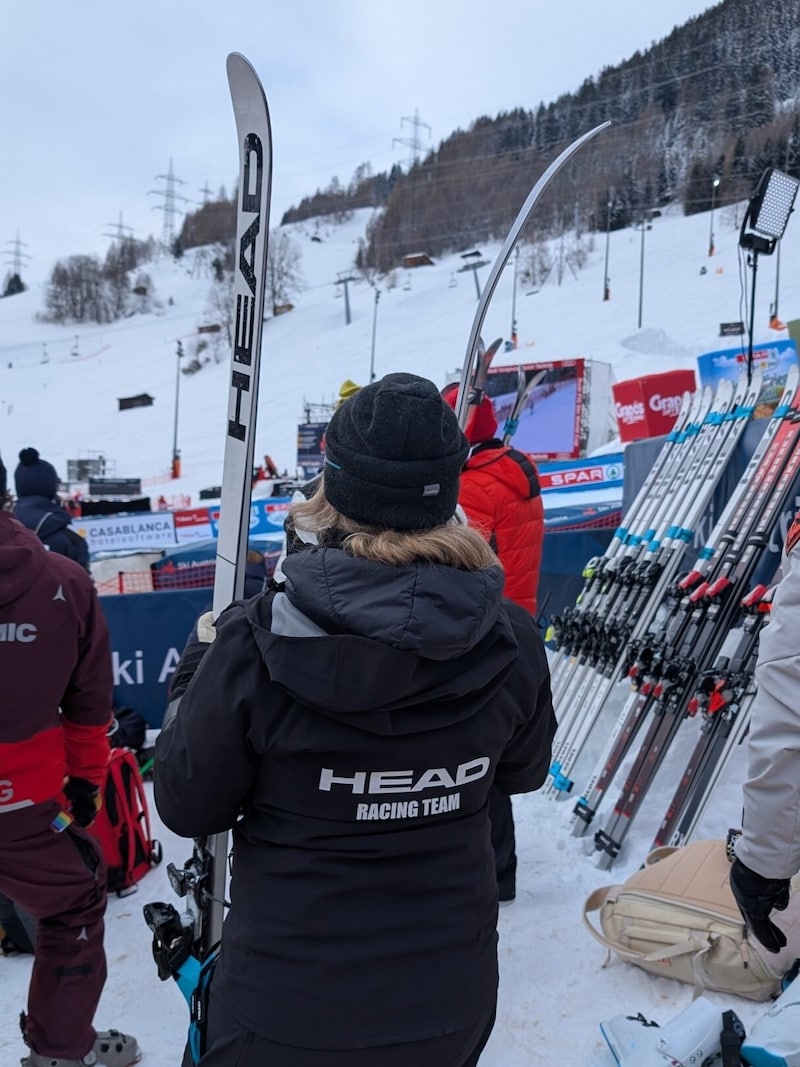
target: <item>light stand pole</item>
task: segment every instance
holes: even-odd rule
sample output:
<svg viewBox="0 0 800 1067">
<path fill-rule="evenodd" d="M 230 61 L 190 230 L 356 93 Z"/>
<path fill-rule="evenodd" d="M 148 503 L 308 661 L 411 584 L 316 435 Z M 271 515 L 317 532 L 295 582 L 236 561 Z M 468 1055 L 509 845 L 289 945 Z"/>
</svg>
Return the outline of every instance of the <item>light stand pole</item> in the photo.
<svg viewBox="0 0 800 1067">
<path fill-rule="evenodd" d="M 610 298 L 610 282 L 608 270 L 609 266 L 610 227 L 612 202 L 609 196 L 607 203 L 607 216 L 605 252 L 604 277 L 603 300 L 607 302 Z"/>
<path fill-rule="evenodd" d="M 776 272 L 775 287 L 774 302 L 770 310 L 770 315 L 769 326 L 774 329 L 782 329 L 783 327 L 778 317 L 779 293 L 780 263 L 780 243 L 778 243 L 776 254 Z"/>
<path fill-rule="evenodd" d="M 714 225 L 714 215 L 716 190 L 720 183 L 719 177 L 714 177 L 712 184 L 711 204 L 709 230 L 709 248 L 708 253 L 709 257 L 713 256 L 715 252 L 713 223 Z"/>
<path fill-rule="evenodd" d="M 181 469 L 180 454 L 178 450 L 178 425 L 179 403 L 179 395 L 181 368 L 181 361 L 183 354 L 183 349 L 181 341 L 177 341 L 177 347 L 175 401 L 174 416 L 174 428 L 172 458 L 171 473 L 171 477 L 174 479 L 181 477 Z"/>
<path fill-rule="evenodd" d="M 375 379 L 374 367 L 375 359 L 376 336 L 377 316 L 380 291 L 376 285 L 375 290 L 372 329 L 370 364 L 369 383 L 372 383 Z"/>
</svg>

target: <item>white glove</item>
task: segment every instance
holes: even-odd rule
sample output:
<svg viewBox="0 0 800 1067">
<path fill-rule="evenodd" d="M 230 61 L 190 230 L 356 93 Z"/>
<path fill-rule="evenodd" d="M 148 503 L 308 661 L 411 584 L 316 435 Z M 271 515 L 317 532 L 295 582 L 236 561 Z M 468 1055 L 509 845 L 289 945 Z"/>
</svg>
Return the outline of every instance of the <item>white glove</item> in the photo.
<svg viewBox="0 0 800 1067">
<path fill-rule="evenodd" d="M 214 617 L 212 611 L 207 611 L 198 618 L 197 629 L 198 640 L 203 643 L 211 643 L 215 640 L 216 632 Z"/>
</svg>

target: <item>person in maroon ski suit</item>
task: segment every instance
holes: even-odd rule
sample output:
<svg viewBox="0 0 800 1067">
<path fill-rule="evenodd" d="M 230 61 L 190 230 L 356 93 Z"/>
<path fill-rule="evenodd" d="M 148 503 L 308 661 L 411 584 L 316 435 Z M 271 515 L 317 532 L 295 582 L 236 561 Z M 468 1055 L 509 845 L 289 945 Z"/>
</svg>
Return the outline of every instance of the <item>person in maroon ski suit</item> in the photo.
<svg viewBox="0 0 800 1067">
<path fill-rule="evenodd" d="M 37 920 L 35 952 L 23 1033 L 31 1051 L 22 1062 L 25 1067 L 79 1067 L 84 1064 L 126 1067 L 140 1058 L 136 1040 L 117 1031 L 96 1032 L 91 1023 L 107 976 L 103 942 L 106 899 L 105 869 L 99 846 L 84 828 L 95 818 L 108 760 L 113 684 L 109 633 L 90 577 L 78 563 L 45 548 L 36 535 L 0 509 L 0 675 L 4 691 L 0 707 L 0 890 Z M 6 493 L 7 472 L 0 459 L 0 501 Z"/>
</svg>

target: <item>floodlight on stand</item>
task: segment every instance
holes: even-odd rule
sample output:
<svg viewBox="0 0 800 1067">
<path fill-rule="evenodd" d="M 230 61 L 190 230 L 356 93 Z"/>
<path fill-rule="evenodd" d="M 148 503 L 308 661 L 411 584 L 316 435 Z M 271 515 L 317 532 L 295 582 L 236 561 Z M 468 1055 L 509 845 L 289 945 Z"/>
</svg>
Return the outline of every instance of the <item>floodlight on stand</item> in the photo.
<svg viewBox="0 0 800 1067">
<path fill-rule="evenodd" d="M 739 246 L 749 252 L 753 274 L 752 279 L 748 353 L 747 362 L 749 383 L 752 377 L 754 317 L 757 264 L 758 254 L 771 255 L 782 237 L 792 211 L 800 182 L 795 178 L 771 167 L 763 172 L 745 213 L 740 233 Z"/>
</svg>

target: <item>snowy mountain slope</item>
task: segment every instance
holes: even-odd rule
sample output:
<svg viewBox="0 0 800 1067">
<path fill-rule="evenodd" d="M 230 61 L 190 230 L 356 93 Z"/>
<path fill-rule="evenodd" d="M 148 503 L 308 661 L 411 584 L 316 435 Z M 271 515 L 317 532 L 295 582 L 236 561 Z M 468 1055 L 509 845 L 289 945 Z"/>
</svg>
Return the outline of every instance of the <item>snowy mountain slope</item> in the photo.
<svg viewBox="0 0 800 1067">
<path fill-rule="evenodd" d="M 19 449 L 32 443 L 65 474 L 66 459 L 99 450 L 115 463 L 118 476 L 141 476 L 160 492 L 192 494 L 220 480 L 228 369 L 224 362 L 180 378 L 179 437 L 184 477 L 172 483 L 167 477 L 173 438 L 177 339 L 190 354 L 195 328 L 207 321 L 205 306 L 210 279 L 189 274 L 189 256 L 179 265 L 164 260 L 150 269 L 164 312 L 103 328 L 56 328 L 33 320 L 42 303 L 40 291 L 0 301 L 0 451 L 12 469 Z M 500 913 L 501 990 L 497 1025 L 480 1067 L 611 1067 L 612 1062 L 597 1023 L 622 1011 L 641 1012 L 663 1023 L 691 1001 L 692 989 L 642 972 L 616 959 L 604 968 L 605 953 L 581 927 L 581 903 L 596 886 L 621 880 L 639 866 L 669 798 L 676 774 L 694 739 L 693 723 L 687 721 L 613 870 L 600 872 L 569 833 L 571 806 L 533 795 L 515 799 L 519 861 L 518 900 Z M 749 295 L 749 273 L 740 279 L 733 211 L 717 216 L 717 256 L 707 258 L 708 216 L 664 215 L 646 234 L 642 329 L 638 325 L 641 235 L 630 230 L 610 235 L 611 301 L 602 302 L 604 235 L 597 237 L 586 268 L 559 286 L 551 279 L 534 295 L 517 294 L 516 309 L 521 348 L 504 362 L 584 356 L 610 363 L 618 380 L 678 366 L 692 367 L 699 352 L 733 346 L 719 335 L 719 323 L 744 318 L 742 291 Z M 293 470 L 296 427 L 305 403 L 332 401 L 344 377 L 363 383 L 368 376 L 375 295 L 363 281 L 349 286 L 352 323 L 348 326 L 335 277 L 350 268 L 367 212 L 341 226 L 321 226 L 322 243 L 311 241 L 312 228 L 296 228 L 307 286 L 292 312 L 266 323 L 258 449 Z M 461 364 L 476 300 L 472 276 L 457 273 L 462 261 L 457 253 L 432 267 L 398 273 L 395 289 L 381 279 L 376 336 L 375 372 L 403 369 L 426 374 L 439 384 Z M 145 901 L 171 898 L 163 865 L 147 876 L 136 895 L 108 903 L 109 978 L 97 1022 L 131 1030 L 140 1037 L 146 1067 L 174 1067 L 185 1032 L 186 1008 L 176 988 L 158 983 L 140 908 Z M 21 1052 L 15 1013 L 23 1006 L 30 960 L 0 959 L 4 1012 L 0 1013 L 0 1061 L 11 1064 Z M 742 752 L 732 760 L 695 837 L 721 836 L 739 820 Z M 800 313 L 800 235 L 791 221 L 782 248 L 780 305 L 783 321 Z M 756 310 L 756 341 L 786 337 L 767 328 L 770 302 L 775 298 L 775 257 L 760 262 Z M 483 332 L 487 339 L 510 334 L 512 269 L 502 279 Z M 167 861 L 183 862 L 188 845 L 162 829 L 152 812 Z M 711 994 L 722 1010 L 732 1006 L 748 1026 L 764 1006 Z M 116 398 L 142 391 L 154 395 L 154 406 L 119 413 Z M 78 335 L 79 356 L 69 355 Z M 490 260 L 498 248 L 481 249 Z"/>
<path fill-rule="evenodd" d="M 158 313 L 130 318 L 109 326 L 53 326 L 34 320 L 45 304 L 41 288 L 0 301 L 0 450 L 14 459 L 19 449 L 32 443 L 66 475 L 66 459 L 101 451 L 120 477 L 138 477 L 170 494 L 190 494 L 196 503 L 198 489 L 220 482 L 228 361 L 206 363 L 198 374 L 180 376 L 177 439 L 182 458 L 182 479 L 168 481 L 175 425 L 177 342 L 182 341 L 187 360 L 194 355 L 198 328 L 213 319 L 207 308 L 211 277 L 188 254 L 179 265 L 166 258 L 148 267 L 161 308 Z M 676 367 L 694 367 L 698 353 L 733 346 L 737 339 L 719 337 L 719 322 L 745 319 L 742 298 L 749 295 L 749 271 L 741 277 L 733 209 L 717 214 L 717 255 L 707 257 L 707 216 L 664 215 L 647 231 L 639 329 L 641 235 L 633 229 L 610 234 L 611 300 L 602 301 L 605 234 L 595 236 L 587 265 L 575 278 L 567 271 L 560 287 L 552 277 L 534 293 L 519 284 L 515 308 L 519 337 L 519 350 L 501 355 L 499 363 L 584 357 L 610 364 L 617 381 Z M 370 212 L 363 210 L 343 225 L 300 225 L 289 228 L 301 251 L 306 290 L 294 300 L 295 310 L 265 323 L 257 453 L 270 452 L 281 470 L 295 471 L 296 424 L 303 420 L 305 405 L 333 401 L 344 377 L 363 384 L 369 376 L 375 303 L 374 290 L 363 280 L 347 285 L 352 323 L 347 324 L 339 275 L 348 275 Z M 375 375 L 399 369 L 425 374 L 441 385 L 461 366 L 477 299 L 472 273 L 459 273 L 462 260 L 457 253 L 432 266 L 395 272 L 393 289 L 387 279 L 380 279 L 375 330 Z M 780 306 L 783 319 L 800 312 L 800 240 L 789 225 L 782 249 Z M 757 279 L 756 342 L 788 336 L 768 329 L 769 306 L 774 297 L 776 259 L 762 256 Z M 483 330 L 486 339 L 511 335 L 513 262 L 501 278 Z M 118 412 L 117 398 L 143 392 L 155 397 L 152 407 Z M 491 263 L 499 246 L 480 249 Z M 482 284 L 488 276 L 488 266 L 477 274 Z"/>
</svg>

